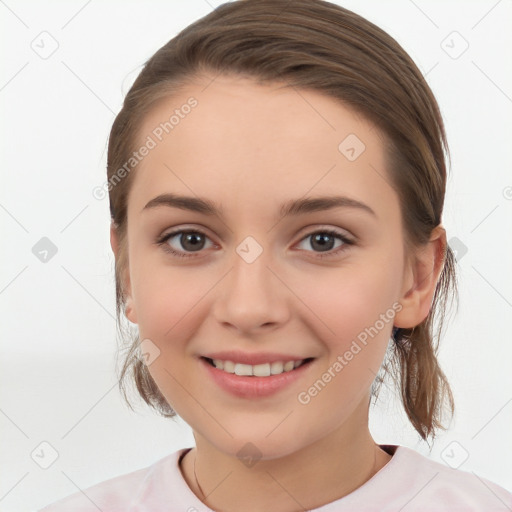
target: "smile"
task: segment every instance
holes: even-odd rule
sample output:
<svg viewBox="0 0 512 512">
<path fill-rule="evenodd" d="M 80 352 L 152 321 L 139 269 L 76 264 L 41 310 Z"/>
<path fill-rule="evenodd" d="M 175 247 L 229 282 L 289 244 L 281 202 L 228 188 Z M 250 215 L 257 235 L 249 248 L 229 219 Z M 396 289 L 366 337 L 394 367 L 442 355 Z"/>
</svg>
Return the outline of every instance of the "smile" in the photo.
<svg viewBox="0 0 512 512">
<path fill-rule="evenodd" d="M 291 371 L 305 363 L 310 361 L 312 358 L 303 359 L 301 360 L 277 361 L 270 363 L 265 363 L 254 365 L 232 362 L 234 361 L 216 359 L 204 358 L 209 364 L 222 371 L 231 374 L 242 376 L 269 377 L 273 375 L 277 375 Z"/>
<path fill-rule="evenodd" d="M 207 379 L 220 389 L 232 396 L 245 399 L 260 399 L 278 394 L 291 386 L 305 375 L 314 363 L 315 358 L 280 360 L 275 360 L 271 362 L 259 362 L 265 359 L 258 358 L 257 365 L 233 361 L 229 359 L 221 359 L 199 356 L 200 366 L 206 373 Z M 257 358 L 251 356 L 251 360 Z"/>
</svg>

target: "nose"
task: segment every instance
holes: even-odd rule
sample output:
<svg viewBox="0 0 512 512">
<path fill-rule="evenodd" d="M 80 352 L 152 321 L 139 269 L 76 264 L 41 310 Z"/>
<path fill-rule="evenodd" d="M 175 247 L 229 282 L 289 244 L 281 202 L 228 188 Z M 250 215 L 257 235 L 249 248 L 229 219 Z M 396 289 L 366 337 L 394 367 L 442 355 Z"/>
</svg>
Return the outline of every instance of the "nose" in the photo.
<svg viewBox="0 0 512 512">
<path fill-rule="evenodd" d="M 262 330 L 273 330 L 286 323 L 290 315 L 290 298 L 292 294 L 274 268 L 274 266 L 264 251 L 256 260 L 249 263 L 235 252 L 231 269 L 219 285 L 212 308 L 212 314 L 220 324 L 231 329 L 247 335 L 255 334 Z"/>
</svg>

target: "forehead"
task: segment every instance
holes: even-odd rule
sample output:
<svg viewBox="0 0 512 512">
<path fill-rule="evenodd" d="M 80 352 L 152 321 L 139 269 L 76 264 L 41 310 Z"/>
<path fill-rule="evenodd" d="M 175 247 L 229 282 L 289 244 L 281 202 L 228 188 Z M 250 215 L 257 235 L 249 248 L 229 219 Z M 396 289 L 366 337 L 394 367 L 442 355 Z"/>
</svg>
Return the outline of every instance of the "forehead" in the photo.
<svg viewBox="0 0 512 512">
<path fill-rule="evenodd" d="M 309 194 L 344 192 L 356 198 L 376 203 L 394 198 L 385 167 L 384 139 L 376 127 L 340 102 L 315 91 L 286 87 L 282 84 L 261 85 L 248 78 L 219 76 L 212 79 L 188 85 L 178 93 L 158 101 L 145 118 L 140 128 L 137 147 L 149 141 L 152 148 L 137 166 L 135 179 L 129 196 L 139 210 L 153 197 L 166 191 L 209 197 L 222 205 L 237 201 L 264 209 L 266 201 L 278 198 L 280 202 Z"/>
</svg>

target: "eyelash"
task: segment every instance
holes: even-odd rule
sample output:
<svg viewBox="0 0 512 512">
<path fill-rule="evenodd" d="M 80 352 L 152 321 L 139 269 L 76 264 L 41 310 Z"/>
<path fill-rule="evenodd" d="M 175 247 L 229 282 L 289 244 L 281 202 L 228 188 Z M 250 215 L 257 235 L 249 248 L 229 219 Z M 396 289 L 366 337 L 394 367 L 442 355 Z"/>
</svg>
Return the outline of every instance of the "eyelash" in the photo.
<svg viewBox="0 0 512 512">
<path fill-rule="evenodd" d="M 300 242 L 316 234 L 327 234 L 339 239 L 344 243 L 336 249 L 331 250 L 325 253 L 317 253 L 315 257 L 318 258 L 333 257 L 348 249 L 349 246 L 355 245 L 355 242 L 349 239 L 338 231 L 331 229 L 324 229 L 320 230 L 314 231 L 304 236 L 300 241 Z M 198 257 L 187 253 L 179 252 L 175 250 L 167 244 L 167 241 L 178 234 L 188 233 L 199 234 L 207 238 L 209 237 L 200 230 L 182 229 L 164 235 L 156 240 L 156 244 L 162 247 L 166 252 L 178 257 L 193 258 Z"/>
</svg>

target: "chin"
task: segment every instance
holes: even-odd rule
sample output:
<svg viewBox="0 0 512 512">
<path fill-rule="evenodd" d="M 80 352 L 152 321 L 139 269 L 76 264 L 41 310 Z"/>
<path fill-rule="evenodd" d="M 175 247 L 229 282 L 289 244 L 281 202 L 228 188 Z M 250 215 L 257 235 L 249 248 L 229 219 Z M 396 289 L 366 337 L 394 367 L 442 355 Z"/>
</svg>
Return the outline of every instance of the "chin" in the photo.
<svg viewBox="0 0 512 512">
<path fill-rule="evenodd" d="M 203 436 L 209 444 L 214 445 L 216 449 L 231 457 L 238 458 L 249 467 L 259 460 L 273 460 L 289 456 L 312 444 L 318 439 L 323 437 L 323 433 L 307 433 L 299 425 L 291 424 L 286 426 L 278 424 L 287 415 L 283 415 L 275 424 L 275 430 L 269 427 L 269 423 L 253 422 L 245 428 L 234 429 L 231 425 L 226 427 L 233 437 L 226 435 L 211 437 L 211 430 L 208 430 L 209 435 Z"/>
</svg>

